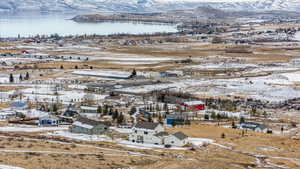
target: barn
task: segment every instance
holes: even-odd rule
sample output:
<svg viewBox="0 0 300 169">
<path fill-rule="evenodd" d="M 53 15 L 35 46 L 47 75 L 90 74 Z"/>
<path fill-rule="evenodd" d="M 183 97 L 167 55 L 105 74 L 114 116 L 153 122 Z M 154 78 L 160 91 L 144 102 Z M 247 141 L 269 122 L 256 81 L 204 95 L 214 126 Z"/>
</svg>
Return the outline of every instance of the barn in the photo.
<svg viewBox="0 0 300 169">
<path fill-rule="evenodd" d="M 187 101 L 189 102 L 184 102 L 181 104 L 180 104 L 183 110 L 192 111 L 198 111 L 205 110 L 205 103 L 201 101 Z"/>
</svg>

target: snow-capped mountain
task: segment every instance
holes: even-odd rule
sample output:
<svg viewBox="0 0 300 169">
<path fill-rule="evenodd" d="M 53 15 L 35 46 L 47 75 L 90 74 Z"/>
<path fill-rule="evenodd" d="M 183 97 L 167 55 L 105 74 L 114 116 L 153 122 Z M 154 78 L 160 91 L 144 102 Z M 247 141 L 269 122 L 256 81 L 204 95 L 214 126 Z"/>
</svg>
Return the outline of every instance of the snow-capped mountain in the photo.
<svg viewBox="0 0 300 169">
<path fill-rule="evenodd" d="M 217 9 L 227 10 L 246 11 L 244 10 L 253 11 L 278 10 L 295 11 L 300 11 L 300 0 L 0 0 L 0 12 L 10 12 L 33 11 L 39 11 L 43 12 L 52 11 L 76 11 L 80 10 L 97 11 L 111 11 L 142 12 L 149 11 L 147 12 L 181 9 L 194 8 L 198 6 L 210 6 Z"/>
</svg>

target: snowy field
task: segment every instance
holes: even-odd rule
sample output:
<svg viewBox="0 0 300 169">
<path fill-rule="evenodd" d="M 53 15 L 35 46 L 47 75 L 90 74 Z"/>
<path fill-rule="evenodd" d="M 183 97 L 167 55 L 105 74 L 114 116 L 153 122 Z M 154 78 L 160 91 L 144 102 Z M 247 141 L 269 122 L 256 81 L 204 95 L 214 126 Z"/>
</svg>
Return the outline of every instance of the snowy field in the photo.
<svg viewBox="0 0 300 169">
<path fill-rule="evenodd" d="M 5 132 L 37 132 L 50 131 L 67 130 L 68 128 L 68 126 L 52 127 L 40 127 L 34 126 L 18 125 L 13 125 L 15 126 L 10 126 L 0 127 L 0 131 Z"/>
<path fill-rule="evenodd" d="M 125 61 L 123 62 L 109 62 L 110 64 L 125 65 L 148 65 L 151 64 L 149 65 L 153 64 L 157 64 L 160 62 L 129 62 Z"/>
<path fill-rule="evenodd" d="M 254 68 L 259 67 L 255 64 L 245 64 L 229 63 L 207 63 L 209 64 L 196 65 L 183 67 L 186 68 L 192 69 L 205 70 L 211 70 L 228 69 L 239 69 L 246 68 L 244 69 L 250 68 Z"/>
<path fill-rule="evenodd" d="M 90 71 L 75 71 L 72 73 L 76 75 L 89 76 L 94 76 L 109 77 L 113 76 L 113 77 L 117 76 L 123 78 L 128 78 L 131 74 L 130 72 L 114 71 L 92 71 L 88 70 Z"/>
<path fill-rule="evenodd" d="M 54 132 L 50 132 L 45 135 L 54 136 L 60 136 L 72 139 L 80 140 L 85 141 L 89 141 L 93 142 L 100 141 L 105 141 L 109 142 L 113 141 L 107 136 L 103 135 L 92 135 L 80 134 L 72 133 L 68 131 L 58 131 Z"/>
<path fill-rule="evenodd" d="M 106 57 L 99 57 L 98 59 L 104 60 L 108 60 L 125 61 L 148 61 L 146 62 L 151 61 L 151 62 L 158 61 L 172 61 L 177 60 L 177 59 L 165 57 L 144 57 L 132 55 L 127 55 L 129 56 L 124 57 L 126 56 L 122 56 Z"/>
<path fill-rule="evenodd" d="M 34 101 L 38 100 L 39 101 L 53 101 L 58 99 L 64 103 L 81 101 L 85 98 L 86 94 L 84 91 L 72 90 L 60 90 L 58 91 L 58 95 L 55 95 L 55 86 L 53 85 L 32 85 L 33 87 L 20 90 L 24 97 L 23 99 Z M 91 95 L 94 99 L 95 100 L 100 100 L 104 99 L 107 95 L 91 94 Z M 84 88 L 84 87 L 80 86 L 79 89 Z M 73 87 L 76 86 L 75 84 Z"/>
<path fill-rule="evenodd" d="M 163 149 L 165 148 L 164 145 L 147 144 L 148 143 L 134 143 L 130 141 L 118 139 L 114 141 L 120 145 L 123 146 L 130 148 L 141 149 L 154 149 L 156 148 Z M 185 150 L 188 148 L 180 147 L 173 146 L 167 149 L 183 150 Z"/>
<path fill-rule="evenodd" d="M 0 169 L 25 169 L 23 168 L 13 166 L 5 165 L 0 165 Z"/>
</svg>

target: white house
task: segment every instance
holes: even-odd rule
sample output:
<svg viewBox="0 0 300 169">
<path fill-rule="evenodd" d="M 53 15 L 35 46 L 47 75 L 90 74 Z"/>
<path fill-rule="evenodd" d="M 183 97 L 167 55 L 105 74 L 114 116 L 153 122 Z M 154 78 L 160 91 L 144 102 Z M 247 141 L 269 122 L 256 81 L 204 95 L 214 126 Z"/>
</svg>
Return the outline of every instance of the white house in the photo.
<svg viewBox="0 0 300 169">
<path fill-rule="evenodd" d="M 164 139 L 164 143 L 165 145 L 169 145 L 181 147 L 187 145 L 188 143 L 188 136 L 187 136 L 183 133 L 182 132 L 179 132 L 172 134 L 168 136 Z"/>
<path fill-rule="evenodd" d="M 55 116 L 51 115 L 44 115 L 46 116 L 39 117 L 39 126 L 58 126 L 60 122 L 59 118 Z"/>
<path fill-rule="evenodd" d="M 129 140 L 133 142 L 141 143 L 158 144 L 162 144 L 162 140 L 160 136 L 155 136 L 159 133 L 164 132 L 164 129 L 162 125 L 158 123 L 144 122 L 138 122 L 132 129 L 132 133 L 129 134 Z"/>
<path fill-rule="evenodd" d="M 0 115 L 0 121 L 4 121 L 10 119 L 11 118 L 15 118 L 16 116 L 16 112 L 10 111 L 12 112 L 6 111 L 8 112 L 1 112 Z"/>
<path fill-rule="evenodd" d="M 85 106 L 81 106 L 80 109 L 80 113 L 97 113 L 98 111 L 98 107 Z"/>
<path fill-rule="evenodd" d="M 154 144 L 163 145 L 177 146 L 180 147 L 185 145 L 188 144 L 188 136 L 180 132 L 170 135 L 166 132 L 165 132 L 163 127 L 162 125 L 158 123 L 144 122 L 138 122 L 132 129 L 132 133 L 129 134 L 129 140 L 133 142 L 142 143 Z"/>
</svg>

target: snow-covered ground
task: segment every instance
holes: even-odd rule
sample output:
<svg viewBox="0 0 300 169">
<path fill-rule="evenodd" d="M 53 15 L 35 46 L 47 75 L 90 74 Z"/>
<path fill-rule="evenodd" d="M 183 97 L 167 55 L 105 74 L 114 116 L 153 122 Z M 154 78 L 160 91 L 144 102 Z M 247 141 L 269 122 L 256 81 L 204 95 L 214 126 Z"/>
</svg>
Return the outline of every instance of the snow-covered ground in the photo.
<svg viewBox="0 0 300 169">
<path fill-rule="evenodd" d="M 131 148 L 142 149 L 146 149 L 161 148 L 159 149 L 165 148 L 164 145 L 146 144 L 148 143 L 134 143 L 130 141 L 118 139 L 119 140 L 115 140 L 115 142 L 116 142 L 120 145 Z M 188 148 L 180 147 L 173 146 L 167 149 L 170 149 L 185 150 Z"/>
<path fill-rule="evenodd" d="M 194 146 L 197 147 L 201 147 L 201 146 L 210 144 L 214 142 L 214 140 L 205 138 L 189 138 L 189 142 Z"/>
<path fill-rule="evenodd" d="M 58 99 L 64 103 L 67 103 L 73 101 L 73 102 L 82 101 L 86 95 L 87 94 L 83 91 L 69 90 L 60 90 L 58 91 L 58 95 L 55 95 L 55 85 L 32 85 L 33 87 L 20 90 L 24 97 L 24 99 L 34 101 L 36 100 L 41 101 L 53 101 Z M 107 95 L 91 94 L 91 95 L 94 99 L 95 100 L 100 100 L 104 99 Z"/>
<path fill-rule="evenodd" d="M 157 64 L 160 62 L 131 62 L 125 61 L 123 62 L 110 62 L 110 64 L 125 65 L 144 65 L 153 64 Z"/>
<path fill-rule="evenodd" d="M 298 31 L 295 35 L 294 39 L 300 41 L 300 31 Z"/>
<path fill-rule="evenodd" d="M 110 138 L 104 135 L 92 135 L 80 134 L 72 133 L 68 131 L 57 131 L 53 132 L 50 132 L 45 135 L 56 136 L 62 136 L 67 138 L 79 140 L 86 141 L 93 141 L 91 142 L 98 141 L 108 141 L 106 142 L 113 141 Z"/>
<path fill-rule="evenodd" d="M 114 71 L 92 71 L 88 70 L 90 71 L 74 71 L 73 74 L 87 76 L 92 76 L 109 77 L 116 77 L 127 78 L 132 74 L 128 72 Z"/>
<path fill-rule="evenodd" d="M 99 57 L 99 59 L 103 60 L 107 60 L 124 61 L 129 61 L 133 62 L 144 61 L 150 62 L 167 61 L 172 61 L 177 60 L 177 59 L 165 57 L 144 57 L 132 55 L 129 55 L 125 57 L 123 56 L 106 57 Z"/>
<path fill-rule="evenodd" d="M 67 126 L 51 127 L 44 127 L 30 126 L 20 125 L 17 125 L 13 126 L 8 126 L 0 127 L 0 131 L 5 132 L 35 132 L 50 131 L 67 130 L 68 128 Z"/>
<path fill-rule="evenodd" d="M 130 128 L 120 128 L 114 127 L 110 127 L 110 129 L 114 130 L 120 133 L 127 134 L 131 133 L 132 131 L 132 129 Z"/>
<path fill-rule="evenodd" d="M 0 165 L 0 169 L 25 169 L 23 168 L 14 166 L 6 165 Z"/>
<path fill-rule="evenodd" d="M 263 101 L 278 102 L 284 101 L 286 100 L 295 98 L 300 96 L 300 92 L 299 87 L 293 85 L 299 80 L 298 75 L 298 71 L 294 73 L 289 73 L 275 74 L 267 76 L 262 77 L 240 78 L 226 79 L 204 80 L 201 81 L 195 80 L 195 83 L 191 83 L 185 86 L 185 90 L 192 93 L 201 95 L 216 96 L 244 96 L 250 98 L 258 99 Z M 179 82 L 177 86 L 184 87 L 184 82 Z"/>
<path fill-rule="evenodd" d="M 184 68 L 197 69 L 210 70 L 227 69 L 232 69 L 249 68 L 254 68 L 259 67 L 255 64 L 245 64 L 229 63 L 207 63 L 209 64 L 197 65 L 191 66 L 187 66 Z"/>
</svg>

